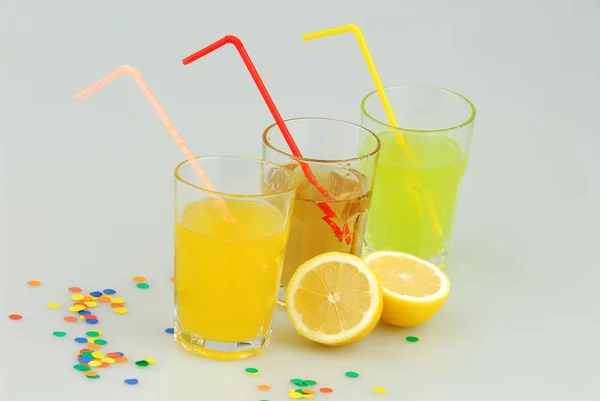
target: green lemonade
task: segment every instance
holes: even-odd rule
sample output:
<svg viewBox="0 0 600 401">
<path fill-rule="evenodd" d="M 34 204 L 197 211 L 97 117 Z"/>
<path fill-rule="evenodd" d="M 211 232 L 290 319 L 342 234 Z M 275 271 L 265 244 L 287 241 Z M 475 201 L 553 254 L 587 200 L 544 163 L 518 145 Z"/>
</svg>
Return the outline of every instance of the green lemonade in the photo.
<svg viewBox="0 0 600 401">
<path fill-rule="evenodd" d="M 467 160 L 457 142 L 445 135 L 427 135 L 405 138 L 408 146 L 418 160 L 419 166 L 411 162 L 397 144 L 394 133 L 380 133 L 379 137 L 382 143 L 370 209 L 367 223 L 366 246 L 367 250 L 391 250 L 404 252 L 428 259 L 439 257 L 444 259 L 449 247 L 456 204 L 461 179 L 466 168 Z"/>
</svg>

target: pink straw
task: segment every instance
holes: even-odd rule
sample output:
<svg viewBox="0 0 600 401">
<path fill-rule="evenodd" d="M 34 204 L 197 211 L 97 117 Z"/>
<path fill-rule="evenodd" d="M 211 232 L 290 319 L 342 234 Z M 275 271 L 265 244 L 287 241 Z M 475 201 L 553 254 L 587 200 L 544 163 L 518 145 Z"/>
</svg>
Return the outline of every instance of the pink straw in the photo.
<svg viewBox="0 0 600 401">
<path fill-rule="evenodd" d="M 210 191 L 215 191 L 214 187 L 204 172 L 189 148 L 170 120 L 154 95 L 137 70 L 129 65 L 122 65 L 117 69 L 81 91 L 75 95 L 76 100 L 81 100 L 97 90 L 111 82 L 120 76 L 126 74 L 132 77 L 138 85 L 140 89 L 179 148 L 204 186 Z M 232 222 L 236 222 L 222 199 L 215 196 L 213 196 L 217 201 L 226 219 Z"/>
</svg>

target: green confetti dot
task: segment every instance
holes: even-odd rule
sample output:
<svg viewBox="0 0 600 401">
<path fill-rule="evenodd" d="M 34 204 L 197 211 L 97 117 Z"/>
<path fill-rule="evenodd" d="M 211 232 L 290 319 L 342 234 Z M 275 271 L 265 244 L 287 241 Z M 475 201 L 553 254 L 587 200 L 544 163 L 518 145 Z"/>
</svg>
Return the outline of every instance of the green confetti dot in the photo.
<svg viewBox="0 0 600 401">
<path fill-rule="evenodd" d="M 86 372 L 91 370 L 91 368 L 87 366 L 80 364 L 76 364 L 78 365 L 74 365 L 73 368 L 79 371 Z"/>
<path fill-rule="evenodd" d="M 141 361 L 136 361 L 135 363 L 136 365 L 141 367 L 145 367 L 149 366 L 149 362 L 148 362 L 144 360 L 139 360 Z"/>
<path fill-rule="evenodd" d="M 95 358 L 92 355 L 93 352 L 87 351 L 86 352 L 82 352 L 81 355 L 85 357 Z"/>
<path fill-rule="evenodd" d="M 100 378 L 100 375 L 97 375 L 93 376 L 85 376 L 89 379 L 96 379 Z"/>
<path fill-rule="evenodd" d="M 306 395 L 310 393 L 305 392 L 301 389 L 297 389 L 294 391 L 303 395 Z"/>
<path fill-rule="evenodd" d="M 290 380 L 292 383 L 297 385 L 300 384 L 304 384 L 304 380 L 298 378 L 294 378 Z"/>
<path fill-rule="evenodd" d="M 313 386 L 317 384 L 317 382 L 312 380 L 304 380 L 304 384 L 308 386 Z"/>
<path fill-rule="evenodd" d="M 412 336 L 408 336 L 407 338 L 406 336 L 406 339 L 408 342 L 415 343 L 419 341 L 419 338 L 417 337 Z"/>
<path fill-rule="evenodd" d="M 345 373 L 346 376 L 350 378 L 355 378 L 359 377 L 359 374 L 357 372 L 349 371 Z"/>
<path fill-rule="evenodd" d="M 258 369 L 254 368 L 246 368 L 245 370 L 246 372 L 251 374 L 255 374 L 259 372 Z"/>
<path fill-rule="evenodd" d="M 54 333 L 53 331 L 53 335 L 57 337 L 64 337 L 66 336 L 66 332 L 59 331 L 55 331 Z"/>
<path fill-rule="evenodd" d="M 86 336 L 91 337 L 96 337 L 100 336 L 100 333 L 96 331 L 88 331 L 86 334 Z"/>
<path fill-rule="evenodd" d="M 141 282 L 143 283 L 137 283 L 137 288 L 142 289 L 147 289 L 151 286 L 149 284 L 145 283 Z"/>
<path fill-rule="evenodd" d="M 98 345 L 106 345 L 108 342 L 105 340 L 101 339 L 98 339 L 94 340 L 94 343 Z"/>
</svg>

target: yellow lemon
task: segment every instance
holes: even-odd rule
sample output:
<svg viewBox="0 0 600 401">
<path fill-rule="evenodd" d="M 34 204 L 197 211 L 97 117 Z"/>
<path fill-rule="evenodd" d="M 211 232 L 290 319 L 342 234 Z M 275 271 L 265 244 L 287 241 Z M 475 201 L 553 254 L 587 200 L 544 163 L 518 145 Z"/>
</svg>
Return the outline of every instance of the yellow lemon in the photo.
<svg viewBox="0 0 600 401">
<path fill-rule="evenodd" d="M 390 251 L 380 251 L 367 254 L 364 259 L 377 275 L 383 287 L 384 308 L 380 319 L 389 324 L 404 327 L 411 327 L 423 323 L 436 314 L 446 301 L 450 290 L 450 281 L 444 272 L 434 264 L 409 254 Z"/>
<path fill-rule="evenodd" d="M 303 263 L 295 272 L 288 285 L 286 295 L 287 312 L 296 330 L 307 339 L 323 344 L 337 346 L 354 342 L 362 338 L 371 332 L 380 318 L 383 306 L 383 293 L 381 285 L 377 277 L 364 260 L 354 255 L 336 252 L 331 252 L 319 255 Z"/>
</svg>

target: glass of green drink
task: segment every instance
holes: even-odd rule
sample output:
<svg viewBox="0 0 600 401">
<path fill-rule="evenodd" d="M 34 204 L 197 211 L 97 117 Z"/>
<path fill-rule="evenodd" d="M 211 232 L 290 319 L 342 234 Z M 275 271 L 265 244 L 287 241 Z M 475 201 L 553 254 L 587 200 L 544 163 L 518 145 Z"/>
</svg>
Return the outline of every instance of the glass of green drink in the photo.
<svg viewBox="0 0 600 401">
<path fill-rule="evenodd" d="M 399 126 L 395 127 L 389 125 L 385 112 L 377 92 L 368 93 L 361 103 L 361 124 L 378 135 L 381 141 L 381 150 L 377 166 L 371 206 L 368 218 L 365 242 L 365 252 L 376 250 L 389 250 L 405 252 L 431 261 L 441 266 L 445 265 L 451 242 L 453 223 L 461 180 L 466 169 L 476 112 L 474 105 L 464 96 L 445 89 L 429 86 L 411 85 L 384 88 Z"/>
</svg>

